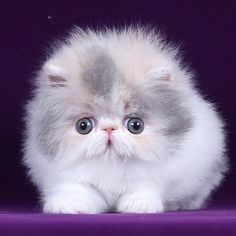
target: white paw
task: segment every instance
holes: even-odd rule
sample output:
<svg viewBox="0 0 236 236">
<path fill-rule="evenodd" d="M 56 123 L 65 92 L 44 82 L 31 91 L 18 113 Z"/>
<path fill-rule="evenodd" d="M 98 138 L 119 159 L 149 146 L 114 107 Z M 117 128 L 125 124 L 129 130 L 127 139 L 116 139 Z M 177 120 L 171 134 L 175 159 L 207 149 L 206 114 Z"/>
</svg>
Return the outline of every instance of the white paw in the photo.
<svg viewBox="0 0 236 236">
<path fill-rule="evenodd" d="M 60 213 L 75 214 L 79 213 L 94 214 L 106 212 L 108 207 L 104 199 L 97 192 L 92 190 L 93 189 L 82 187 L 84 186 L 77 186 L 76 185 L 77 189 L 74 188 L 72 192 L 70 188 L 68 192 L 68 187 L 67 185 L 65 189 L 65 186 L 62 193 L 62 188 L 60 193 L 55 191 L 53 195 L 46 196 L 43 200 L 44 201 L 43 210 L 44 213 Z"/>
<path fill-rule="evenodd" d="M 43 212 L 46 213 L 65 213 L 69 214 L 86 213 L 91 213 L 91 214 L 100 212 L 98 208 L 92 202 L 86 201 L 86 200 L 74 197 L 67 197 L 65 198 L 57 198 L 47 199 L 43 207 Z"/>
<path fill-rule="evenodd" d="M 159 199 L 158 198 L 148 197 L 145 198 L 139 195 L 131 194 L 133 195 L 127 195 L 122 197 L 119 202 L 118 205 L 117 210 L 118 212 L 131 213 L 154 213 L 163 212 L 164 210 L 163 205 Z"/>
</svg>

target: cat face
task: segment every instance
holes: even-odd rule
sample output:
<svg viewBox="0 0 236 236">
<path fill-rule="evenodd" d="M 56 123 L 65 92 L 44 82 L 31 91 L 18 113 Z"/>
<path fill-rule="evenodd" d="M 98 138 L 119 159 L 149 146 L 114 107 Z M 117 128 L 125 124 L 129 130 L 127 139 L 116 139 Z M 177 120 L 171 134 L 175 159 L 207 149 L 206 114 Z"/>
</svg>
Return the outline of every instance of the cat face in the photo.
<svg viewBox="0 0 236 236">
<path fill-rule="evenodd" d="M 170 71 L 162 67 L 146 71 L 147 65 L 141 61 L 141 57 L 134 62 L 131 59 L 130 64 L 139 62 L 141 66 L 132 75 L 130 67 L 125 66 L 110 53 L 104 50 L 90 49 L 83 55 L 83 61 L 69 54 L 69 60 L 73 61 L 70 65 L 74 65 L 73 69 L 66 69 L 64 65 L 51 65 L 51 61 L 47 63 L 41 76 L 48 81 L 39 85 L 39 98 L 38 135 L 37 139 L 40 148 L 43 153 L 53 156 L 60 155 L 81 159 L 110 159 L 125 160 L 134 158 L 149 161 L 159 159 L 171 152 L 174 147 L 178 146 L 183 136 L 191 128 L 192 122 L 191 115 L 184 103 L 184 97 L 172 84 Z"/>
</svg>

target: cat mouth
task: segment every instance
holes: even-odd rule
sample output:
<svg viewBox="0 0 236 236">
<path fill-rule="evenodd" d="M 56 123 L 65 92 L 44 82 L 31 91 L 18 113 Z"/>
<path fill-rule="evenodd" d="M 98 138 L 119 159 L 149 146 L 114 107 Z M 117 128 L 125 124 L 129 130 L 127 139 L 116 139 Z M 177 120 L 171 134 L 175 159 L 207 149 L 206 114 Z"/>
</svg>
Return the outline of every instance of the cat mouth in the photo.
<svg viewBox="0 0 236 236">
<path fill-rule="evenodd" d="M 114 143 L 109 137 L 106 143 L 106 148 L 107 150 L 111 150 L 114 149 Z"/>
<path fill-rule="evenodd" d="M 110 134 L 107 138 L 106 145 L 107 143 L 107 147 L 110 147 L 114 145 L 114 141 L 112 136 Z"/>
<path fill-rule="evenodd" d="M 113 146 L 113 143 L 109 138 L 107 142 L 107 147 L 110 148 Z"/>
</svg>

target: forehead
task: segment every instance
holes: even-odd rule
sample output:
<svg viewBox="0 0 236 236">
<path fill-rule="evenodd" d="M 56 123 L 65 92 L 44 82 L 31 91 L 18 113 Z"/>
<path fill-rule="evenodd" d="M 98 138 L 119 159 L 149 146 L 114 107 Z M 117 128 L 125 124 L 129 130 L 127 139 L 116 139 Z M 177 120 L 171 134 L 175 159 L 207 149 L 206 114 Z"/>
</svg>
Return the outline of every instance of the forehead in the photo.
<svg viewBox="0 0 236 236">
<path fill-rule="evenodd" d="M 88 58 L 82 68 L 81 78 L 83 87 L 87 92 L 87 103 L 92 106 L 93 109 L 99 112 L 103 112 L 117 114 L 136 114 L 142 116 L 148 116 L 156 114 L 163 117 L 169 116 L 177 112 L 176 109 L 180 111 L 178 108 L 180 97 L 176 92 L 167 88 L 161 87 L 152 92 L 146 91 L 141 84 L 137 84 L 135 78 L 127 78 L 127 73 L 125 73 L 126 68 L 120 68 L 120 64 L 117 64 L 116 61 L 111 54 L 106 50 L 98 47 L 94 47 L 87 50 L 86 57 Z M 138 76 L 142 77 L 142 73 Z M 134 73 L 132 77 L 136 77 Z M 128 65 L 124 66 L 128 68 Z"/>
<path fill-rule="evenodd" d="M 146 107 L 147 103 L 146 99 L 141 99 L 143 98 L 142 91 L 138 89 L 135 85 L 128 82 L 130 78 L 125 78 L 125 68 L 120 68 L 116 63 L 110 53 L 103 49 L 94 47 L 89 49 L 86 54 L 86 63 L 82 66 L 81 79 L 83 88 L 85 89 L 88 95 L 87 98 L 89 98 L 87 102 L 95 108 L 105 111 L 112 111 L 112 113 L 120 112 L 122 110 L 128 113 L 136 113 L 138 112 L 143 113 Z"/>
<path fill-rule="evenodd" d="M 90 48 L 87 53 L 87 63 L 83 66 L 81 76 L 82 81 L 83 85 L 88 91 L 92 96 L 102 97 L 106 99 L 110 99 L 112 97 L 112 93 L 115 85 L 121 76 L 115 63 L 111 56 L 106 51 L 99 48 Z"/>
</svg>

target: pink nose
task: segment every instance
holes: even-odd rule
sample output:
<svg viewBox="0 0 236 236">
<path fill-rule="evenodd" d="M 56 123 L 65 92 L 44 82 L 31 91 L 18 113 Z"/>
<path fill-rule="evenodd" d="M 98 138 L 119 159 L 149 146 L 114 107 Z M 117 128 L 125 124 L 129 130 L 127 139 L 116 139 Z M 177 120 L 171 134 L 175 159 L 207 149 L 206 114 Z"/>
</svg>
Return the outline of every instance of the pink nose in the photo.
<svg viewBox="0 0 236 236">
<path fill-rule="evenodd" d="M 106 130 L 106 131 L 108 134 L 109 135 L 114 131 L 112 130 L 116 130 L 114 128 L 110 127 L 110 128 L 103 129 Z"/>
</svg>

